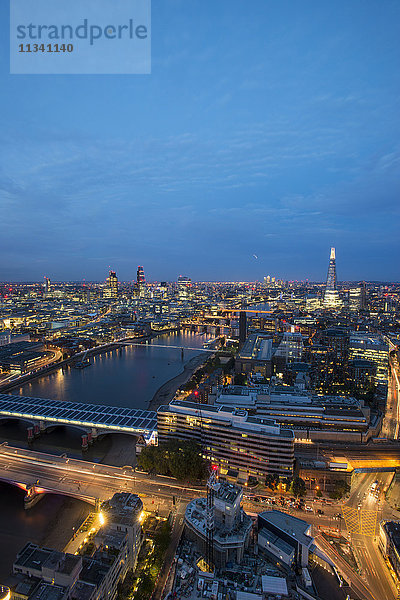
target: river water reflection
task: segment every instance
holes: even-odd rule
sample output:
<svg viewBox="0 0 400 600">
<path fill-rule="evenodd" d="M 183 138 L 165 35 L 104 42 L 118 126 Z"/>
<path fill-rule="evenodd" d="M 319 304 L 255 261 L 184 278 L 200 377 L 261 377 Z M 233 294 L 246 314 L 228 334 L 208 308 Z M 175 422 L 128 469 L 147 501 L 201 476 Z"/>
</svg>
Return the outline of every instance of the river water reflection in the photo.
<svg viewBox="0 0 400 600">
<path fill-rule="evenodd" d="M 10 393 L 28 396 L 46 397 L 60 400 L 124 406 L 145 409 L 159 387 L 183 371 L 185 363 L 198 354 L 203 345 L 212 336 L 186 332 L 184 333 L 164 335 L 152 340 L 148 345 L 130 346 L 94 357 L 92 365 L 84 369 L 67 368 L 63 373 L 61 370 L 22 386 Z M 72 527 L 85 511 L 90 509 L 81 502 L 48 494 L 31 510 L 25 511 L 23 507 L 24 492 L 7 484 L 0 483 L 0 584 L 4 582 L 11 569 L 16 554 L 28 540 L 37 543 L 47 542 L 61 550 L 72 533 Z M 2 439 L 6 439 L 7 429 L 2 427 Z M 180 347 L 186 348 L 182 359 Z"/>
<path fill-rule="evenodd" d="M 146 409 L 150 400 L 161 385 L 182 372 L 185 364 L 198 353 L 198 351 L 185 349 L 183 361 L 180 348 L 200 348 L 212 336 L 187 332 L 175 334 L 164 335 L 152 340 L 148 345 L 128 346 L 93 357 L 92 365 L 84 369 L 67 368 L 63 373 L 61 370 L 22 386 L 12 392 L 27 396 L 42 397 L 75 402 L 83 402 Z"/>
</svg>

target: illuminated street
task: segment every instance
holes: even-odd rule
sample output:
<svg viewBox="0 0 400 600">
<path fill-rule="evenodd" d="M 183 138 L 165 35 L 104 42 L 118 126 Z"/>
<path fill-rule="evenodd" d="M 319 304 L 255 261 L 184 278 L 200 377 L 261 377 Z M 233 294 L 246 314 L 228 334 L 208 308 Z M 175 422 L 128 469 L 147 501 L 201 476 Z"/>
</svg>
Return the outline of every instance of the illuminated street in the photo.
<svg viewBox="0 0 400 600">
<path fill-rule="evenodd" d="M 125 491 L 141 495 L 147 505 L 153 504 L 152 508 L 157 509 L 156 501 L 166 499 L 171 500 L 173 494 L 178 498 L 190 499 L 196 495 L 200 495 L 204 488 L 188 487 L 181 487 L 174 479 L 158 476 L 149 476 L 127 469 L 54 456 L 27 450 L 23 450 L 3 445 L 0 448 L 0 478 L 5 481 L 23 484 L 35 484 L 39 490 L 50 491 L 88 500 L 93 503 L 97 499 L 102 501 L 108 499 L 117 491 Z"/>
</svg>

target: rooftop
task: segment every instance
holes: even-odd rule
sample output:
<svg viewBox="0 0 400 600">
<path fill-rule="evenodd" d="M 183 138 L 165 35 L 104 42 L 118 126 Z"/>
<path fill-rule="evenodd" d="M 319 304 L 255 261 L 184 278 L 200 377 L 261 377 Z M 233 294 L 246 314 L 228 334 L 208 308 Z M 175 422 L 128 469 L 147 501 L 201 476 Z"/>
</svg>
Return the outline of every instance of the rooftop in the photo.
<svg viewBox="0 0 400 600">
<path fill-rule="evenodd" d="M 169 405 L 160 406 L 157 413 L 169 412 L 186 415 L 192 414 L 200 419 L 212 419 L 223 423 L 236 429 L 247 431 L 252 430 L 256 431 L 261 435 L 272 436 L 278 436 L 288 438 L 294 438 L 293 430 L 287 429 L 283 429 L 275 421 L 256 416 L 249 416 L 246 410 L 234 408 L 230 406 L 208 405 L 177 400 L 175 400 Z"/>
<path fill-rule="evenodd" d="M 282 577 L 277 577 L 273 576 L 263 575 L 262 578 L 262 587 L 263 593 L 281 595 L 288 595 L 288 590 L 287 586 L 286 579 Z"/>
<path fill-rule="evenodd" d="M 107 524 L 111 522 L 128 525 L 132 525 L 143 508 L 142 500 L 137 495 L 126 492 L 121 492 L 113 495 L 111 499 L 102 504 L 102 510 L 106 515 Z"/>
<path fill-rule="evenodd" d="M 215 497 L 229 504 L 233 504 L 236 500 L 242 493 L 242 489 L 235 485 L 221 481 L 216 484 L 215 491 Z"/>
<path fill-rule="evenodd" d="M 60 586 L 48 583 L 43 582 L 39 586 L 31 596 L 29 596 L 29 600 L 66 600 L 68 597 L 68 592 L 67 588 Z"/>
<path fill-rule="evenodd" d="M 307 533 L 310 531 L 311 525 L 305 521 L 277 510 L 273 510 L 271 511 L 266 511 L 259 513 L 259 517 L 275 526 L 282 531 L 288 534 L 307 547 L 311 545 L 314 539 Z"/>
</svg>

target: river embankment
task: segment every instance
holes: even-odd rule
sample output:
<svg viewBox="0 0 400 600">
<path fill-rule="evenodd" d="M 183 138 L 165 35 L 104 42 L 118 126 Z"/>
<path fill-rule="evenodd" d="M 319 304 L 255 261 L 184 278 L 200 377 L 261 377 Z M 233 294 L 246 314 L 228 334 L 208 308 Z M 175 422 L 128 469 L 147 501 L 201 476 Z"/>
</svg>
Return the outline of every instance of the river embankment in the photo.
<svg viewBox="0 0 400 600">
<path fill-rule="evenodd" d="M 149 410 L 156 411 L 161 406 L 165 404 L 169 404 L 174 397 L 178 389 L 190 380 L 196 370 L 205 363 L 210 356 L 210 354 L 203 353 L 205 355 L 194 356 L 185 366 L 183 372 L 165 383 L 157 390 L 149 404 Z"/>
</svg>

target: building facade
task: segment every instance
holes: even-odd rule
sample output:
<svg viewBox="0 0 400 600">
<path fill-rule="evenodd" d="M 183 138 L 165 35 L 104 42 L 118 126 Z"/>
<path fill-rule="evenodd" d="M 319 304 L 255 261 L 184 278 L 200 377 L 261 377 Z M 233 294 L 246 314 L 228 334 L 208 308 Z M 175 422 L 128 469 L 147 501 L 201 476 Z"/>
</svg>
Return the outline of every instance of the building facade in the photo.
<svg viewBox="0 0 400 600">
<path fill-rule="evenodd" d="M 158 434 L 160 443 L 166 442 L 172 438 L 195 441 L 201 445 L 203 454 L 206 459 L 219 466 L 222 471 L 233 469 L 238 471 L 241 479 L 246 480 L 250 475 L 262 479 L 269 473 L 276 473 L 283 476 L 292 477 L 294 465 L 294 436 L 292 431 L 281 427 L 271 420 L 249 415 L 246 410 L 240 410 L 227 406 L 212 406 L 182 401 L 176 401 L 167 406 L 161 406 L 157 413 Z"/>
</svg>

